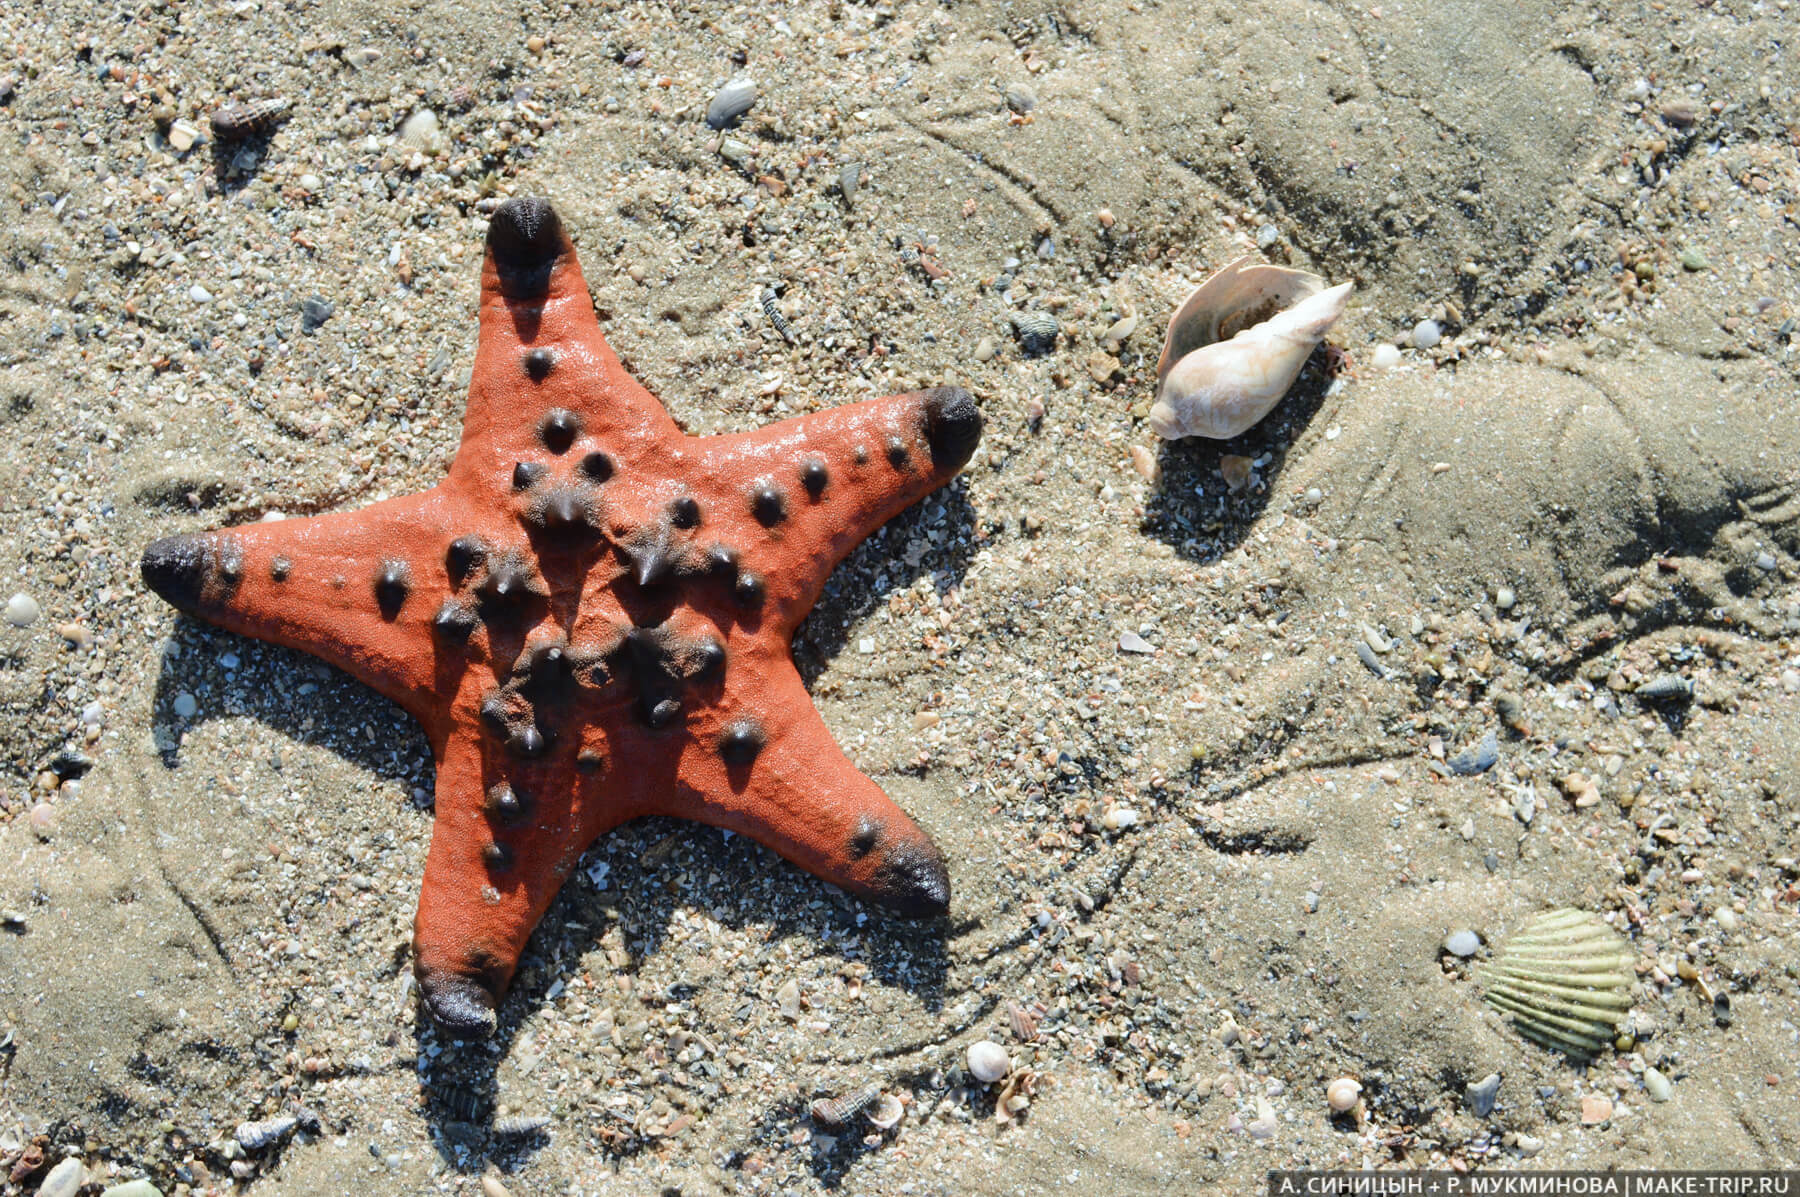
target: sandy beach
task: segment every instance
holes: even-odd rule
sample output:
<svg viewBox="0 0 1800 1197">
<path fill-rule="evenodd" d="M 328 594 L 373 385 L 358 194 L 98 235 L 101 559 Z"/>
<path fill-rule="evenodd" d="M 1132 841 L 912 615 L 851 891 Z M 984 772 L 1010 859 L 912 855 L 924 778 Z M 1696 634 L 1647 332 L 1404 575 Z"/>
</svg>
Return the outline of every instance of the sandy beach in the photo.
<svg viewBox="0 0 1800 1197">
<path fill-rule="evenodd" d="M 1795 1168 L 1800 1157 L 1800 87 L 1791 0 L 1203 5 L 1095 2 L 486 5 L 52 0 L 0 14 L 0 704 L 0 1197 L 382 1194 L 1260 1194 L 1269 1169 Z M 164 536 L 363 507 L 438 484 L 461 437 L 488 216 L 511 196 L 546 196 L 563 216 L 609 344 L 689 434 L 717 434 L 925 386 L 966 387 L 986 425 L 965 472 L 867 539 L 837 570 L 794 642 L 794 660 L 835 740 L 942 848 L 955 891 L 948 918 L 910 923 L 822 882 L 744 838 L 675 819 L 634 821 L 593 846 L 535 932 L 490 1040 L 452 1039 L 419 1010 L 411 936 L 433 816 L 432 750 L 402 709 L 322 662 L 179 615 L 139 579 L 144 546 Z M 1355 285 L 1347 310 L 1273 414 L 1233 441 L 1160 440 L 1148 424 L 1165 324 L 1196 284 L 1243 254 Z M 1591 1061 L 1545 1049 L 1485 1000 L 1484 970 L 1537 914 L 1586 910 L 1624 945 L 1631 1007 Z M 1004 1053 L 994 1082 L 970 1073 L 970 1046 Z M 835 1120 L 816 1101 L 871 1096 Z"/>
</svg>

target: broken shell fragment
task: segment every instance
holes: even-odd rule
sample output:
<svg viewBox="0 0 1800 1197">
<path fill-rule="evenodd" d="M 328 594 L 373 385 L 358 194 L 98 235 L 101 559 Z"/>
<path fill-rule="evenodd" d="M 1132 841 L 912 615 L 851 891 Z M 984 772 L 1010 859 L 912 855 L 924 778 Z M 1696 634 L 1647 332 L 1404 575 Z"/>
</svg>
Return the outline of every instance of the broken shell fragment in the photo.
<svg viewBox="0 0 1800 1197">
<path fill-rule="evenodd" d="M 1495 959 L 1480 971 L 1486 1002 L 1509 1015 L 1520 1033 L 1544 1046 L 1581 1059 L 1594 1056 L 1614 1042 L 1632 1004 L 1630 989 L 1634 979 L 1631 952 L 1616 932 L 1594 914 L 1574 909 L 1564 909 L 1538 916 L 1504 943 Z"/>
<path fill-rule="evenodd" d="M 1248 255 L 1223 268 L 1194 291 L 1171 318 L 1159 364 L 1157 398 L 1148 416 L 1152 430 L 1165 439 L 1199 436 L 1224 440 L 1241 434 L 1266 416 L 1292 385 L 1309 355 L 1344 311 L 1353 283 L 1325 289 L 1322 278 L 1307 272 L 1263 264 Z"/>
</svg>

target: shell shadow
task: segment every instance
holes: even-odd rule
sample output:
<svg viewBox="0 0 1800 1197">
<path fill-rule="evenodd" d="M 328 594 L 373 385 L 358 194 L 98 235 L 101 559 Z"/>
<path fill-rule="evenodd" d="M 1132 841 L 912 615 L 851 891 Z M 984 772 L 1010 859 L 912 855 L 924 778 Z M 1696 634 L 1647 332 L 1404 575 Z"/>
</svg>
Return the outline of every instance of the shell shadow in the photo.
<svg viewBox="0 0 1800 1197">
<path fill-rule="evenodd" d="M 1242 435 L 1227 441 L 1192 438 L 1160 443 L 1159 481 L 1147 501 L 1139 531 L 1171 545 L 1183 558 L 1200 563 L 1213 562 L 1239 545 L 1268 507 L 1284 463 L 1328 397 L 1334 381 L 1327 368 L 1327 353 L 1322 347 L 1314 352 L 1294 385 L 1270 415 Z M 1220 470 L 1221 459 L 1232 454 L 1264 463 L 1254 469 L 1251 483 L 1236 494 L 1231 493 Z"/>
</svg>

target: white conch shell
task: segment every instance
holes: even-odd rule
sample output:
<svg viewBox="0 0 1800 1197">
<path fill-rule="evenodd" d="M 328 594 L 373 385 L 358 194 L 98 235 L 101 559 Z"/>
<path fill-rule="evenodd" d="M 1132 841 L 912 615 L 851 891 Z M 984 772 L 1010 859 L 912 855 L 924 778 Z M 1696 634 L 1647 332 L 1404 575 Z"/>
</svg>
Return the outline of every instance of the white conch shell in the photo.
<svg viewBox="0 0 1800 1197">
<path fill-rule="evenodd" d="M 1171 318 L 1158 371 L 1157 399 L 1148 416 L 1152 430 L 1165 439 L 1199 436 L 1224 440 L 1240 435 L 1268 414 L 1291 386 L 1313 349 L 1344 311 L 1353 283 L 1325 288 L 1322 279 L 1308 272 L 1263 264 L 1248 255 L 1224 267 L 1194 291 Z"/>
</svg>

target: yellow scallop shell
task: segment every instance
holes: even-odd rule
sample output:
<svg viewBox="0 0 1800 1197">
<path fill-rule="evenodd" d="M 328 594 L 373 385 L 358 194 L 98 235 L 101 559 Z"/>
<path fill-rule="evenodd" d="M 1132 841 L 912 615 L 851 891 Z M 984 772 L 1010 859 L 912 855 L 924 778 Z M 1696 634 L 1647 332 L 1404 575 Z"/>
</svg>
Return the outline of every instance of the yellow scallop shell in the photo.
<svg viewBox="0 0 1800 1197">
<path fill-rule="evenodd" d="M 1520 1033 L 1545 1047 L 1579 1058 L 1594 1057 L 1613 1043 L 1632 1004 L 1633 956 L 1626 942 L 1597 915 L 1576 909 L 1563 909 L 1538 916 L 1503 943 L 1495 958 L 1479 971 L 1484 1000 L 1509 1016 Z"/>
</svg>

